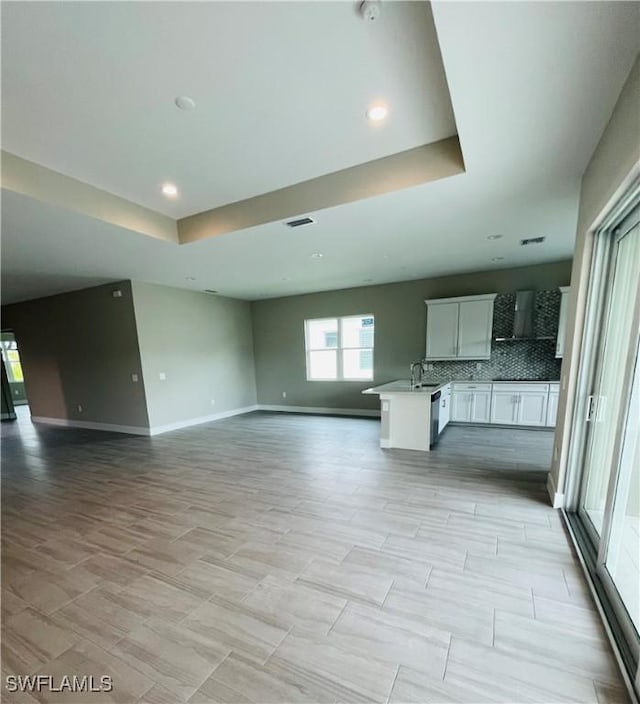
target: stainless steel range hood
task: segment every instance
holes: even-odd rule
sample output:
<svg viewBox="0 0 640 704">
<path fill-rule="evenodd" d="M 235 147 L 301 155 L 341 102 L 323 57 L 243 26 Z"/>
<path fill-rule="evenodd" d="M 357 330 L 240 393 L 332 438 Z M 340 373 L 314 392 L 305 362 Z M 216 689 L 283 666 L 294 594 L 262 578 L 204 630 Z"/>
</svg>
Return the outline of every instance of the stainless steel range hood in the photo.
<svg viewBox="0 0 640 704">
<path fill-rule="evenodd" d="M 505 337 L 497 337 L 495 341 L 547 339 L 545 338 L 536 337 L 534 333 L 535 299 L 535 291 L 530 290 L 516 291 L 512 332 L 511 336 Z"/>
</svg>

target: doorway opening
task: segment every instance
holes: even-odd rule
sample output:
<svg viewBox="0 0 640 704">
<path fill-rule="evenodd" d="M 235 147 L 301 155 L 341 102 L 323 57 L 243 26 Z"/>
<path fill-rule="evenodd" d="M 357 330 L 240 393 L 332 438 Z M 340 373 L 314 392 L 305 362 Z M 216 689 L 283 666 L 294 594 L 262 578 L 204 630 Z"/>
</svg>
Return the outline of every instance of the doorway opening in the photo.
<svg viewBox="0 0 640 704">
<path fill-rule="evenodd" d="M 16 416 L 23 417 L 29 417 L 28 399 L 26 392 L 24 374 L 17 341 L 13 331 L 2 331 L 0 335 L 0 351 L 2 359 L 3 373 L 2 393 L 3 397 L 3 419 L 8 418 L 15 419 Z"/>
</svg>

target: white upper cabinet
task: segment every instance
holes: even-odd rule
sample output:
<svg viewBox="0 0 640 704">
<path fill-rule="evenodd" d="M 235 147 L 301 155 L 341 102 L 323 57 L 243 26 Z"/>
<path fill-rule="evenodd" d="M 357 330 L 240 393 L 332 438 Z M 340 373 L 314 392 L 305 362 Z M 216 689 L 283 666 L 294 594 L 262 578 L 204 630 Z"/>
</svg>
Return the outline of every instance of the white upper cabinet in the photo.
<svg viewBox="0 0 640 704">
<path fill-rule="evenodd" d="M 459 316 L 459 305 L 455 303 L 442 303 L 428 307 L 426 347 L 426 359 L 457 359 L 457 351 Z"/>
<path fill-rule="evenodd" d="M 556 358 L 563 358 L 567 321 L 567 308 L 569 287 L 560 287 L 561 297 L 558 325 L 556 349 Z"/>
<path fill-rule="evenodd" d="M 430 300 L 424 301 L 427 305 L 426 359 L 435 360 L 444 360 L 461 359 L 474 360 L 489 359 L 491 354 L 493 311 L 494 301 L 496 294 L 484 294 L 486 295 Z"/>
</svg>

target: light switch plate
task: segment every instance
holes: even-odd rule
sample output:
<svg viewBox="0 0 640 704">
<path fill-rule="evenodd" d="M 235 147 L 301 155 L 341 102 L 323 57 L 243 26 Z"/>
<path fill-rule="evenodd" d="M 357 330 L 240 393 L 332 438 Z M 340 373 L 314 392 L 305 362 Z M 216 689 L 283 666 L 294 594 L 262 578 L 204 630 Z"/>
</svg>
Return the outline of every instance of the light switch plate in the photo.
<svg viewBox="0 0 640 704">
<path fill-rule="evenodd" d="M 163 381 L 166 380 L 166 373 L 162 372 L 160 372 L 159 375 L 159 379 Z"/>
<path fill-rule="evenodd" d="M 132 382 L 138 382 L 138 374 L 134 373 L 131 376 Z"/>
</svg>

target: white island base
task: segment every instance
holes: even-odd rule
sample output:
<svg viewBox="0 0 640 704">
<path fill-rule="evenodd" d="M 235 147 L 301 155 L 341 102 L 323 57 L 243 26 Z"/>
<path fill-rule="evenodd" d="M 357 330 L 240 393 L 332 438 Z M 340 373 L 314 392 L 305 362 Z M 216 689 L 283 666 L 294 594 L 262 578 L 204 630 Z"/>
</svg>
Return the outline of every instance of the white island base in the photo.
<svg viewBox="0 0 640 704">
<path fill-rule="evenodd" d="M 362 394 L 376 394 L 380 396 L 381 409 L 380 448 L 396 448 L 430 452 L 431 430 L 431 395 L 447 385 L 427 386 L 417 389 L 412 389 L 409 381 L 400 380 L 364 390 Z"/>
</svg>

